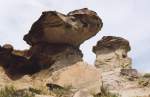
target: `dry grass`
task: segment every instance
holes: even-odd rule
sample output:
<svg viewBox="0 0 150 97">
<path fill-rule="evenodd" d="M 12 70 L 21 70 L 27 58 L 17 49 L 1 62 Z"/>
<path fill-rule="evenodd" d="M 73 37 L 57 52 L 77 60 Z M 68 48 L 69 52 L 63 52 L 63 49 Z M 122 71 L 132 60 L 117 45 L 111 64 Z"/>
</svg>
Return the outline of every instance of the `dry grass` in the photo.
<svg viewBox="0 0 150 97">
<path fill-rule="evenodd" d="M 29 92 L 22 90 L 18 91 L 20 90 L 16 90 L 13 86 L 7 86 L 1 89 L 0 90 L 0 97 L 35 97 L 34 93 Z"/>
<path fill-rule="evenodd" d="M 110 93 L 107 87 L 105 87 L 102 83 L 101 89 L 101 93 L 97 94 L 98 95 L 94 95 L 94 97 L 121 97 L 119 95 L 111 93 L 111 91 Z"/>
</svg>

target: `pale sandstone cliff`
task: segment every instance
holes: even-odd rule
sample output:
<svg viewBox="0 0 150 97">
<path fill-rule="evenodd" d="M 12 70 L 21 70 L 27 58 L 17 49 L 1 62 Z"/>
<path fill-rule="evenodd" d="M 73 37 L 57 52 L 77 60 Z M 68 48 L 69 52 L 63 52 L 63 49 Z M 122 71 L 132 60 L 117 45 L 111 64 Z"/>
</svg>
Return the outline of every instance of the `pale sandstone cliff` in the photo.
<svg viewBox="0 0 150 97">
<path fill-rule="evenodd" d="M 105 36 L 99 41 L 98 41 L 97 45 L 93 47 L 93 51 L 96 55 L 96 60 L 95 65 L 101 72 L 103 85 L 108 88 L 108 90 L 112 92 L 113 93 L 119 94 L 122 97 L 149 97 L 150 93 L 150 88 L 148 85 L 144 87 L 141 87 L 140 83 L 139 85 L 140 79 L 143 79 L 143 77 L 139 74 L 137 70 L 132 68 L 131 59 L 128 55 L 128 51 L 129 52 L 131 48 L 129 42 L 125 39 L 120 37 L 110 36 Z M 150 84 L 150 81 L 146 81 L 147 84 Z M 144 80 L 143 81 L 144 83 Z"/>
</svg>

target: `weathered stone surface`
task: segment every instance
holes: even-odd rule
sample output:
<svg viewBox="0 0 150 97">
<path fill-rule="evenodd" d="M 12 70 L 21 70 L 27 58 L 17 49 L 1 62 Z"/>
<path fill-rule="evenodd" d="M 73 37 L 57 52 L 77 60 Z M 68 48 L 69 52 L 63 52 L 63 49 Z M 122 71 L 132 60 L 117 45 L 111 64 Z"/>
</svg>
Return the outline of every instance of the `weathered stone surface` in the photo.
<svg viewBox="0 0 150 97">
<path fill-rule="evenodd" d="M 79 61 L 82 61 L 82 56 L 83 56 L 80 50 L 79 49 L 79 48 L 74 47 L 70 45 L 64 44 L 55 44 L 41 43 L 43 44 L 38 44 L 33 46 L 32 48 L 31 46 L 30 52 L 32 56 L 30 59 L 30 60 L 34 60 L 39 64 L 41 69 L 45 69 L 49 68 L 52 71 L 54 71 L 61 68 L 68 66 L 75 63 Z"/>
<path fill-rule="evenodd" d="M 131 58 L 129 58 L 127 54 L 128 52 L 129 50 L 130 52 L 130 47 L 129 42 L 125 39 L 119 37 L 111 36 L 105 36 L 99 41 L 98 41 L 97 45 L 93 47 L 93 52 L 96 53 L 96 61 L 95 66 L 99 68 L 102 68 L 103 71 L 108 71 L 114 68 L 120 67 L 123 68 L 130 68 L 131 62 Z"/>
<path fill-rule="evenodd" d="M 102 21 L 95 12 L 90 10 L 86 8 L 77 10 L 71 12 L 67 15 L 62 14 L 58 12 L 54 11 L 43 12 L 40 18 L 33 24 L 31 29 L 28 34 L 24 36 L 24 39 L 28 44 L 33 45 L 43 42 L 46 42 L 54 44 L 60 43 L 64 44 L 68 44 L 72 45 L 76 47 L 78 46 L 86 40 L 97 34 L 98 32 L 102 27 Z"/>
<path fill-rule="evenodd" d="M 14 49 L 12 45 L 10 44 L 4 44 L 3 47 L 4 48 L 8 50 L 13 51 Z"/>
<path fill-rule="evenodd" d="M 128 76 L 134 78 L 138 78 L 139 76 L 139 74 L 137 70 L 135 69 L 121 69 L 121 70 L 120 74 L 124 76 Z"/>
<path fill-rule="evenodd" d="M 121 95 L 118 97 L 149 97 L 150 93 L 150 87 L 147 86 L 143 87 L 139 86 L 139 79 L 134 80 L 130 81 L 127 77 L 120 76 L 120 68 L 115 68 L 117 69 L 114 69 L 110 71 L 105 72 L 101 72 L 103 85 L 106 87 L 107 87 L 108 90 L 113 93 Z"/>
<path fill-rule="evenodd" d="M 73 97 L 95 97 L 88 92 L 83 90 L 82 90 L 80 90 L 76 92 Z"/>
<path fill-rule="evenodd" d="M 125 39 L 120 37 L 112 36 L 103 36 L 101 40 L 99 41 L 98 41 L 97 45 L 93 47 L 93 52 L 97 53 L 96 52 L 106 53 L 114 51 L 118 49 L 123 49 L 127 52 L 130 51 L 131 47 L 130 49 L 130 45 L 128 41 L 128 40 Z"/>
<path fill-rule="evenodd" d="M 16 55 L 11 52 L 13 52 L 13 48 L 12 46 L 7 44 L 0 48 L 0 66 L 1 66 L 5 69 L 5 73 L 11 78 L 14 79 L 19 78 L 23 75 L 28 74 L 32 74 L 39 71 L 40 70 L 39 65 L 35 62 L 26 58 L 23 56 Z"/>
<path fill-rule="evenodd" d="M 72 86 L 72 87 L 77 89 L 78 90 L 85 90 L 91 93 L 97 94 L 98 93 L 101 91 L 100 88 L 102 84 L 101 80 L 101 76 L 100 72 L 93 67 L 89 65 L 82 62 L 79 62 L 75 64 L 65 68 L 59 70 L 52 73 L 51 80 L 52 78 L 52 83 L 57 84 L 61 86 Z"/>
</svg>

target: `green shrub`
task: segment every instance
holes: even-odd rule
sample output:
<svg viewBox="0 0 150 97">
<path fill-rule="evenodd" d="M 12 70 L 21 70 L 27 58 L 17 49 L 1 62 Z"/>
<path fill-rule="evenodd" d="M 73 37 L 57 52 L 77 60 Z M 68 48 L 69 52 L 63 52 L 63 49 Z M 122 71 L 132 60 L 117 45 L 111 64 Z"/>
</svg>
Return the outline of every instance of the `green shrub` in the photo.
<svg viewBox="0 0 150 97">
<path fill-rule="evenodd" d="M 17 90 L 12 86 L 7 86 L 1 89 L 0 90 L 0 97 L 35 97 L 35 95 L 33 93 L 22 90 Z"/>
<path fill-rule="evenodd" d="M 150 78 L 150 73 L 147 73 L 142 76 L 145 78 Z"/>
</svg>

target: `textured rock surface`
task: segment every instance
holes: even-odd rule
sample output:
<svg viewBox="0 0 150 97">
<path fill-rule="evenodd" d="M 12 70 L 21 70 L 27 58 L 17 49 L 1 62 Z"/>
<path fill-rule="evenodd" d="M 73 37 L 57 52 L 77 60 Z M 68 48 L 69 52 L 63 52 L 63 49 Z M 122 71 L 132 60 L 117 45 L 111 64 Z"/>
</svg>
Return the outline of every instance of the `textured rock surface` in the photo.
<svg viewBox="0 0 150 97">
<path fill-rule="evenodd" d="M 127 54 L 130 50 L 129 42 L 125 39 L 119 37 L 111 36 L 106 36 L 101 39 L 93 49 L 93 52 L 96 53 L 96 68 L 87 64 L 82 61 L 82 53 L 79 48 L 81 43 L 95 35 L 101 29 L 103 24 L 101 20 L 95 12 L 87 9 L 81 9 L 70 12 L 66 15 L 62 14 L 58 12 L 54 11 L 43 12 L 42 16 L 33 24 L 31 29 L 29 33 L 24 36 L 24 40 L 32 47 L 28 50 L 21 51 L 17 50 L 14 50 L 13 46 L 7 44 L 2 47 L 0 45 L 0 89 L 5 86 L 13 85 L 18 90 L 39 90 L 43 92 L 35 97 L 56 97 L 56 95 L 64 95 L 61 97 L 94 97 L 90 94 L 100 94 L 102 84 L 107 87 L 110 92 L 119 94 L 122 97 L 150 97 L 150 78 L 138 79 L 138 73 L 135 69 L 131 69 L 131 60 Z M 131 80 L 127 77 L 136 78 L 135 80 Z M 16 80 L 12 80 L 15 76 Z M 66 92 L 63 94 L 62 90 Z M 68 89 L 67 87 L 72 87 Z M 57 90 L 54 92 L 55 88 Z"/>
<path fill-rule="evenodd" d="M 100 72 L 93 67 L 89 65 L 82 62 L 79 62 L 73 65 L 57 71 L 52 73 L 52 83 L 59 84 L 57 85 L 64 86 L 72 86 L 74 88 L 82 90 L 83 89 L 88 91 L 89 92 L 96 94 L 100 92 L 100 89 L 101 85 L 102 85 Z"/>
<path fill-rule="evenodd" d="M 82 55 L 81 51 L 77 48 L 69 45 L 63 44 L 53 44 L 41 43 L 43 44 L 38 44 L 32 47 L 31 47 L 30 51 L 31 55 L 32 55 L 31 60 L 35 60 L 40 66 L 41 69 L 44 69 L 51 68 L 52 71 L 56 71 L 54 70 L 65 67 L 75 63 L 82 60 Z"/>
<path fill-rule="evenodd" d="M 12 46 L 7 44 L 0 48 L 0 66 L 2 66 L 5 70 L 5 72 L 10 78 L 15 79 L 19 78 L 23 75 L 28 74 L 32 74 L 39 71 L 40 69 L 39 65 L 23 56 L 17 55 L 13 53 L 13 48 Z"/>
<path fill-rule="evenodd" d="M 92 97 L 94 96 L 89 93 L 89 92 L 82 90 L 78 91 L 74 94 L 74 96 L 72 97 Z"/>
<path fill-rule="evenodd" d="M 149 97 L 150 93 L 150 87 L 141 87 L 139 84 L 139 79 L 134 80 L 130 81 L 128 78 L 128 77 L 121 76 L 120 73 L 120 68 L 115 68 L 117 69 L 114 69 L 110 71 L 105 72 L 101 72 L 102 77 L 103 85 L 107 87 L 110 92 L 118 94 L 122 97 Z"/>
<path fill-rule="evenodd" d="M 126 68 L 130 68 L 131 66 L 131 58 L 127 57 L 129 56 L 127 54 L 129 50 L 130 52 L 130 47 L 129 42 L 125 39 L 119 37 L 111 36 L 105 36 L 99 41 L 98 41 L 97 45 L 93 47 L 93 52 L 96 53 L 96 61 L 95 66 L 99 68 L 104 68 L 101 70 L 106 71 L 104 70 L 108 71 L 112 69 L 117 67 Z"/>
<path fill-rule="evenodd" d="M 24 40 L 29 44 L 32 45 L 43 42 L 53 43 L 57 43 L 68 44 L 75 46 L 78 46 L 86 40 L 97 34 L 98 32 L 102 27 L 102 22 L 101 20 L 96 13 L 96 12 L 89 10 L 86 8 L 77 10 L 71 12 L 67 15 L 62 14 L 58 12 L 54 11 L 43 12 L 40 18 L 33 24 L 31 29 L 28 34 L 24 36 Z"/>
<path fill-rule="evenodd" d="M 139 76 L 139 74 L 137 70 L 135 69 L 121 69 L 120 74 L 124 76 L 130 76 L 128 77 L 138 78 Z"/>
</svg>

